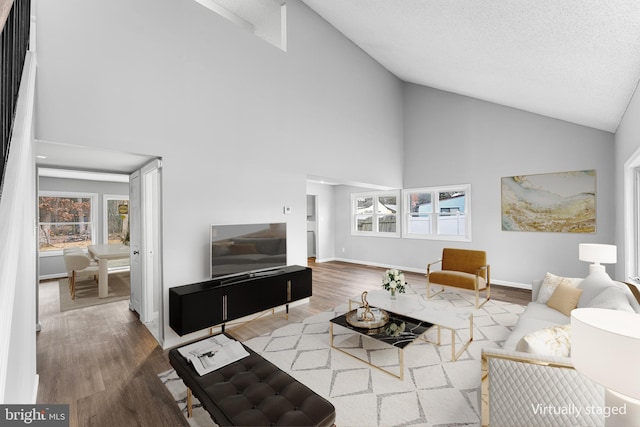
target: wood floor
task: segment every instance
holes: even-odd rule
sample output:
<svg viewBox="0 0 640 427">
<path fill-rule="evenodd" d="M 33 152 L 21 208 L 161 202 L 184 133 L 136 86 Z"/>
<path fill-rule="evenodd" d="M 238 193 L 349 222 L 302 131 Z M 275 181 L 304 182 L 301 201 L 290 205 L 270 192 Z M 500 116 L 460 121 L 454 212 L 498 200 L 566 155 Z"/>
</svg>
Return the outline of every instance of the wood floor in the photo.
<svg viewBox="0 0 640 427">
<path fill-rule="evenodd" d="M 128 308 L 128 300 L 60 313 L 57 281 L 40 283 L 40 318 L 42 330 L 37 337 L 37 367 L 39 378 L 38 403 L 48 404 L 61 403 L 70 404 L 70 426 L 188 426 L 170 395 L 156 375 L 171 368 L 166 350 L 162 350 L 148 331 Z M 245 340 L 334 307 L 365 290 L 379 289 L 383 269 L 339 262 L 315 263 L 311 260 L 308 265 L 313 268 L 313 294 L 308 303 L 291 308 L 288 321 L 282 316 L 268 316 L 253 322 L 226 330 L 239 340 Z M 492 299 L 524 304 L 531 300 L 530 291 L 492 285 Z M 425 282 L 422 274 L 406 273 L 406 280 L 413 285 Z"/>
</svg>

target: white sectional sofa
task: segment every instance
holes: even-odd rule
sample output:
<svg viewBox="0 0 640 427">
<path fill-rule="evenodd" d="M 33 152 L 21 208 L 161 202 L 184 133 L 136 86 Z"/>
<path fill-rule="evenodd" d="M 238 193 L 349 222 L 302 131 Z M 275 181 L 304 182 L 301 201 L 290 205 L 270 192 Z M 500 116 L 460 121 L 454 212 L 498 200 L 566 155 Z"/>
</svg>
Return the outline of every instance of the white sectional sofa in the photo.
<svg viewBox="0 0 640 427">
<path fill-rule="evenodd" d="M 604 388 L 574 370 L 571 361 L 569 348 L 545 348 L 545 343 L 566 344 L 570 341 L 570 310 L 564 314 L 548 305 L 554 282 L 562 282 L 564 287 L 574 287 L 582 291 L 577 302 L 577 308 L 592 307 L 640 312 L 640 305 L 627 284 L 619 282 L 601 282 L 589 280 L 562 278 L 547 274 L 544 280 L 533 282 L 532 301 L 527 306 L 513 330 L 501 348 L 485 348 L 482 352 L 482 384 L 481 388 L 482 424 L 494 426 L 603 426 L 605 421 Z M 557 340 L 539 339 L 541 334 L 547 334 L 555 332 Z"/>
</svg>

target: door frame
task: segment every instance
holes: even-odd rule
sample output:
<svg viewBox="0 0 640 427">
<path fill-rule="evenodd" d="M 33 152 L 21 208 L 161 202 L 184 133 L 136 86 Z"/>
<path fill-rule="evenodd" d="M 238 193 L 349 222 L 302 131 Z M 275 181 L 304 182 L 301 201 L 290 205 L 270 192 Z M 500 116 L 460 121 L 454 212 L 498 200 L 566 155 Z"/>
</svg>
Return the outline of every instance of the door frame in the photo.
<svg viewBox="0 0 640 427">
<path fill-rule="evenodd" d="M 624 170 L 623 200 L 624 208 L 624 226 L 623 230 L 624 242 L 624 274 L 625 280 L 640 275 L 640 251 L 639 247 L 640 243 L 640 148 L 638 148 L 629 158 L 625 163 Z"/>
<path fill-rule="evenodd" d="M 141 306 L 144 312 L 140 317 L 144 324 L 153 321 L 153 314 L 157 311 L 157 321 L 158 333 L 156 338 L 162 347 L 164 339 L 164 321 L 162 248 L 162 159 L 156 159 L 141 168 L 140 173 L 140 181 L 141 195 L 140 199 L 141 235 L 141 259 L 142 281 L 142 297 Z"/>
</svg>

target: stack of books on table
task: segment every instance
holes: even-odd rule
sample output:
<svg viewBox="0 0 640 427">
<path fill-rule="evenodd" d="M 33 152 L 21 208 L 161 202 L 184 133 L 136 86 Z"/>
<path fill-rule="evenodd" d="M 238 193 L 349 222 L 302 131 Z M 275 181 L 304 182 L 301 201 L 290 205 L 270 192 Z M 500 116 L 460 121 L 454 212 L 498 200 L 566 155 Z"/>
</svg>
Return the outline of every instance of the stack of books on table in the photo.
<svg viewBox="0 0 640 427">
<path fill-rule="evenodd" d="M 188 360 L 190 361 L 199 375 L 204 375 L 243 358 L 249 355 L 241 343 L 224 335 L 217 335 L 182 347 L 178 349 L 179 353 Z"/>
</svg>

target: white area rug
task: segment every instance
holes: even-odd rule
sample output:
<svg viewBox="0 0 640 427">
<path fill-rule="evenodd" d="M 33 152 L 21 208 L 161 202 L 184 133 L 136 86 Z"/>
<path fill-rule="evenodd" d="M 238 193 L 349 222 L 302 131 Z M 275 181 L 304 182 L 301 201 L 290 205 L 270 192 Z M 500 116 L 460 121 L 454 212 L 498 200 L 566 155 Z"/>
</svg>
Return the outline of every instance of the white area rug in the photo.
<svg viewBox="0 0 640 427">
<path fill-rule="evenodd" d="M 278 329 L 269 334 L 254 338 L 243 343 L 333 403 L 336 408 L 336 426 L 388 426 L 392 425 L 441 426 L 480 425 L 480 415 L 477 394 L 481 376 L 480 357 L 482 348 L 499 346 L 508 335 L 524 308 L 519 305 L 491 300 L 480 309 L 474 309 L 474 294 L 447 292 L 434 297 L 444 307 L 455 309 L 467 308 L 474 311 L 474 340 L 455 362 L 451 361 L 450 334 L 442 332 L 443 345 L 439 346 L 418 340 L 404 350 L 404 381 L 329 347 L 329 320 L 348 311 L 347 304 Z M 336 326 L 334 344 L 345 347 L 374 364 L 399 373 L 397 350 L 367 337 L 356 335 Z M 179 379 L 170 371 L 163 374 L 167 379 L 167 386 L 182 390 L 183 397 L 175 400 L 185 399 L 186 393 Z M 213 425 L 205 411 L 199 408 L 202 413 L 193 425 Z M 468 339 L 468 328 L 457 331 L 460 339 Z M 435 328 L 427 333 L 428 339 L 436 341 Z"/>
<path fill-rule="evenodd" d="M 202 407 L 198 399 L 192 396 L 192 418 L 187 418 L 187 394 L 186 387 L 183 382 L 176 373 L 174 369 L 171 369 L 158 375 L 159 378 L 172 395 L 185 418 L 191 426 L 217 426 L 207 412 Z"/>
<path fill-rule="evenodd" d="M 63 279 L 59 281 L 59 292 L 60 310 L 61 312 L 93 306 L 129 299 L 131 294 L 130 285 L 130 271 L 123 271 L 109 273 L 108 286 L 108 296 L 104 298 L 98 298 L 99 290 L 97 282 L 92 279 L 77 280 L 76 285 L 76 296 L 75 301 L 71 299 L 69 288 L 68 279 Z"/>
</svg>

